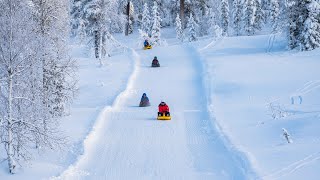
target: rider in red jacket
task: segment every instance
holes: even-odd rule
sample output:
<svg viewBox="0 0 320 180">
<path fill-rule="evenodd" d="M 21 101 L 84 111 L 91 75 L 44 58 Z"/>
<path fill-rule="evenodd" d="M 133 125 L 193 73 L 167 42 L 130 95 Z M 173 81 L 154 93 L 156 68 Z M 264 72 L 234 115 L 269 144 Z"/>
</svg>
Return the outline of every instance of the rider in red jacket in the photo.
<svg viewBox="0 0 320 180">
<path fill-rule="evenodd" d="M 166 113 L 164 114 L 169 115 L 169 109 L 168 105 L 164 102 L 161 102 L 158 107 L 159 109 L 159 114 L 161 114 Z"/>
</svg>

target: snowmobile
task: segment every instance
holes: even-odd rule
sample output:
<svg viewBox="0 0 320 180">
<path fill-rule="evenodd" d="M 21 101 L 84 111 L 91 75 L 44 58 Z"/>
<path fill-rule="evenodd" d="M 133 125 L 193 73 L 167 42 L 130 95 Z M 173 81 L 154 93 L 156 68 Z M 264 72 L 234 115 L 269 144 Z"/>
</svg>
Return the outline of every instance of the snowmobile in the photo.
<svg viewBox="0 0 320 180">
<path fill-rule="evenodd" d="M 169 112 L 163 113 L 158 112 L 158 115 L 157 120 L 171 120 L 171 117 Z"/>
<path fill-rule="evenodd" d="M 152 46 L 150 45 L 146 45 L 148 46 L 144 46 L 143 50 L 144 48 L 144 50 L 151 49 L 152 49 Z"/>
</svg>

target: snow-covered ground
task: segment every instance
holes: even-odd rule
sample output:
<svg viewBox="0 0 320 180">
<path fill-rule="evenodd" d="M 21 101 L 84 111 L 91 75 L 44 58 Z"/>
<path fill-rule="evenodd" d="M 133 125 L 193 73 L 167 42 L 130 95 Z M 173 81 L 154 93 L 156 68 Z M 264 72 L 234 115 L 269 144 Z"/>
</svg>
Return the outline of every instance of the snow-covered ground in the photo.
<svg viewBox="0 0 320 180">
<path fill-rule="evenodd" d="M 268 53 L 268 42 L 269 36 L 256 36 L 252 37 L 236 37 L 226 38 L 209 46 L 201 45 L 198 49 L 205 66 L 208 91 L 211 113 L 222 130 L 235 147 L 246 154 L 261 179 L 318 179 L 320 166 L 320 105 L 319 101 L 320 97 L 320 51 L 304 52 L 286 51 L 284 42 L 279 37 Z M 286 129 L 291 136 L 292 143 L 288 144 L 283 135 L 282 128 Z"/>
<path fill-rule="evenodd" d="M 79 94 L 70 111 L 70 115 L 62 121 L 62 128 L 69 137 L 70 144 L 65 152 L 47 152 L 35 157 L 30 166 L 24 168 L 14 175 L 8 175 L 5 162 L 0 163 L 0 179 L 149 179 L 284 179 L 317 179 L 317 172 L 320 167 L 320 133 L 318 129 L 320 122 L 320 105 L 317 101 L 320 97 L 320 61 L 320 51 L 304 52 L 286 51 L 284 41 L 278 38 L 272 49 L 268 44 L 268 36 L 239 37 L 226 38 L 213 42 L 207 38 L 193 44 L 180 45 L 174 38 L 174 29 L 166 29 L 161 36 L 166 39 L 167 45 L 144 51 L 137 47 L 137 35 L 125 38 L 119 35 L 118 39 L 133 49 L 121 53 L 117 53 L 105 61 L 105 65 L 101 68 L 98 62 L 84 54 L 85 50 L 77 46 L 73 46 L 73 54 L 79 63 Z M 156 121 L 157 105 L 162 100 L 166 101 L 170 107 L 172 115 L 172 121 Z M 138 107 L 139 99 L 145 91 L 151 100 L 151 107 L 142 108 Z M 149 68 L 153 56 L 158 56 L 161 68 Z M 282 134 L 282 127 L 289 132 L 292 143 L 288 144 Z"/>
</svg>

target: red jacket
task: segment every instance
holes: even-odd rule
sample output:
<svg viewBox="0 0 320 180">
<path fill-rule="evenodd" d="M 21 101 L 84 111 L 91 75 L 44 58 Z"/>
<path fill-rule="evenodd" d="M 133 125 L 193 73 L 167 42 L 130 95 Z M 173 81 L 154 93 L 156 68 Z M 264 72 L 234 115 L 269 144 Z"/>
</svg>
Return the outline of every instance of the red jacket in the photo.
<svg viewBox="0 0 320 180">
<path fill-rule="evenodd" d="M 168 105 L 164 104 L 166 105 L 161 105 L 161 104 L 157 107 L 159 107 L 159 112 L 161 113 L 165 112 L 169 112 L 169 109 Z"/>
</svg>

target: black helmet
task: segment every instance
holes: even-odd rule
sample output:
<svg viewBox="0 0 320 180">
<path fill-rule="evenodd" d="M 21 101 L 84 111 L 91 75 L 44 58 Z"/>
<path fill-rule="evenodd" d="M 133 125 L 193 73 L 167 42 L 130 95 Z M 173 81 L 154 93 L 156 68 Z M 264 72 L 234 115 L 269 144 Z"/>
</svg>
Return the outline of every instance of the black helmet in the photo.
<svg viewBox="0 0 320 180">
<path fill-rule="evenodd" d="M 167 104 L 166 103 L 162 101 L 160 104 L 163 105 Z"/>
<path fill-rule="evenodd" d="M 154 59 L 157 59 L 157 56 L 154 56 Z"/>
</svg>

